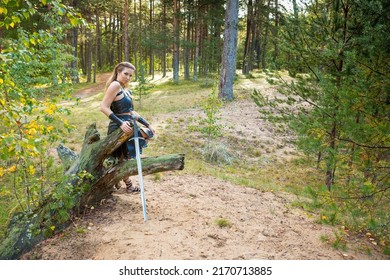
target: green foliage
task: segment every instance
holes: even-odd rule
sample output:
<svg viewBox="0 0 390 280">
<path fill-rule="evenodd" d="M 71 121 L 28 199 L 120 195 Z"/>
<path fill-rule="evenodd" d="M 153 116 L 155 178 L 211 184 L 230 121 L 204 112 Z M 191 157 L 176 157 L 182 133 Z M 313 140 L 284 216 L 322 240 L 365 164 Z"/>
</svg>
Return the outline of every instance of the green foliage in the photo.
<svg viewBox="0 0 390 280">
<path fill-rule="evenodd" d="M 45 219 L 46 223 L 44 226 L 46 233 L 50 235 L 52 233 L 56 230 L 56 225 L 61 225 L 68 221 L 73 210 L 81 206 L 76 204 L 84 193 L 90 189 L 90 183 L 93 178 L 93 176 L 84 170 L 72 178 L 72 184 L 68 183 L 64 185 L 64 183 L 60 183 L 51 191 L 50 198 L 48 198 L 50 202 L 49 206 L 51 211 L 47 211 Z M 64 178 L 62 182 L 65 182 L 66 178 Z"/>
<path fill-rule="evenodd" d="M 23 21 L 28 20 L 31 16 L 35 14 L 36 10 L 32 7 L 31 3 L 23 3 L 24 1 L 18 1 L 13 0 L 9 1 L 3 1 L 2 5 L 0 8 L 0 15 L 2 15 L 2 19 L 0 22 L 0 28 L 4 27 L 7 29 L 11 29 L 15 27 L 15 26 Z"/>
<path fill-rule="evenodd" d="M 334 225 L 344 223 L 355 230 L 367 230 L 374 231 L 378 239 L 388 240 L 388 230 L 389 181 L 390 124 L 389 113 L 389 60 L 384 58 L 389 56 L 389 36 L 384 34 L 390 30 L 390 24 L 386 17 L 390 8 L 382 6 L 379 1 L 353 2 L 325 1 L 307 6 L 305 12 L 287 17 L 283 32 L 285 40 L 284 50 L 292 58 L 286 66 L 295 79 L 286 78 L 276 73 L 270 75 L 269 82 L 275 84 L 279 91 L 273 96 L 265 96 L 255 91 L 252 95 L 253 99 L 260 108 L 263 118 L 277 124 L 282 124 L 285 128 L 294 130 L 297 136 L 296 144 L 307 155 L 317 159 L 317 167 L 324 172 L 324 180 L 327 190 L 323 190 L 323 185 L 317 187 L 319 195 L 313 197 L 313 203 L 322 209 L 320 221 Z M 326 6 L 328 2 L 339 5 Z"/>
<path fill-rule="evenodd" d="M 9 202 L 9 212 L 20 210 L 29 212 L 47 198 L 47 194 L 56 178 L 58 170 L 50 153 L 52 145 L 72 129 L 65 117 L 70 114 L 69 110 L 62 107 L 56 98 L 50 98 L 49 94 L 58 84 L 71 57 L 64 54 L 68 47 L 62 43 L 64 36 L 64 26 L 62 22 L 62 15 L 67 14 L 71 17 L 75 15 L 58 1 L 41 1 L 34 6 L 25 1 L 5 1 L 0 11 L 0 27 L 6 27 L 3 31 L 4 37 L 0 38 L 0 44 L 2 48 L 0 55 L 0 121 L 2 125 L 0 129 L 0 182 L 2 186 L 0 190 L 0 202 L 12 197 L 11 201 L 17 201 L 18 205 Z M 41 18 L 39 28 L 34 29 L 23 28 L 32 16 Z M 66 97 L 66 93 L 60 93 L 59 97 Z M 6 224 L 3 219 L 1 223 Z"/>
<path fill-rule="evenodd" d="M 344 228 L 354 232 L 367 233 L 375 239 L 377 243 L 381 245 L 384 250 L 388 249 L 389 243 L 389 222 L 390 216 L 388 210 L 388 202 L 384 196 L 375 196 L 371 194 L 376 190 L 370 189 L 374 186 L 350 186 L 350 189 L 347 189 L 343 186 L 335 186 L 332 193 L 329 193 L 326 188 L 319 189 L 310 188 L 306 188 L 305 193 L 311 198 L 311 202 L 305 202 L 300 204 L 301 207 L 314 215 L 319 223 L 342 226 Z M 341 244 L 340 240 L 334 243 Z M 355 193 L 349 193 L 352 189 Z M 337 236 L 342 237 L 339 233 Z"/>
<path fill-rule="evenodd" d="M 338 231 L 334 232 L 335 238 L 333 242 L 332 243 L 333 248 L 345 251 L 347 250 L 347 243 L 345 239 L 345 235 L 341 232 L 336 232 Z"/>
<path fill-rule="evenodd" d="M 215 86 L 212 91 L 202 105 L 203 110 L 206 116 L 205 118 L 200 120 L 199 124 L 200 126 L 199 131 L 206 137 L 208 144 L 213 140 L 217 139 L 221 134 L 222 126 L 218 122 L 220 119 L 219 115 L 223 102 L 220 98 L 219 100 Z"/>
<path fill-rule="evenodd" d="M 220 120 L 220 110 L 224 102 L 218 97 L 215 86 L 212 91 L 202 104 L 203 111 L 206 117 L 199 120 L 198 125 L 194 128 L 198 131 L 203 135 L 206 140 L 206 144 L 203 153 L 207 161 L 212 162 L 222 162 L 228 164 L 232 164 L 232 157 L 224 144 L 218 142 L 218 138 L 222 135 L 222 125 L 217 122 Z"/>
<path fill-rule="evenodd" d="M 52 31 L 56 33 L 56 37 L 46 31 L 42 30 L 29 34 L 23 29 L 18 29 L 18 39 L 9 42 L 3 53 L 13 62 L 10 68 L 10 72 L 16 84 L 23 85 L 23 89 L 29 96 L 41 96 L 47 93 L 47 87 L 52 85 L 57 86 L 62 76 L 69 76 L 67 65 L 72 59 L 72 55 L 67 55 L 69 47 L 59 42 L 62 38 L 60 27 Z"/>
<path fill-rule="evenodd" d="M 138 97 L 139 105 L 140 103 L 140 108 L 142 108 L 142 99 L 148 95 L 153 87 L 148 81 L 146 78 L 145 68 L 142 64 L 138 72 L 138 83 L 134 90 L 134 91 Z"/>
</svg>

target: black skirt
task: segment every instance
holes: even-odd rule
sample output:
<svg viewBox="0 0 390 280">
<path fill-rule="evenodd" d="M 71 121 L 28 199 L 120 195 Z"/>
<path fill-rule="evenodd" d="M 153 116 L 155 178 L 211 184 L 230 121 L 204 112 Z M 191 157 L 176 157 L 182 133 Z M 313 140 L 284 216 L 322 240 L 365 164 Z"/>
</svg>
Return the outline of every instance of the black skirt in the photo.
<svg viewBox="0 0 390 280">
<path fill-rule="evenodd" d="M 112 156 L 122 160 L 132 159 L 136 157 L 135 143 L 133 137 L 133 135 L 131 138 L 124 143 L 116 150 L 112 153 Z M 138 130 L 137 134 L 139 138 L 140 154 L 142 154 L 142 150 L 147 147 L 147 142 L 142 136 L 140 131 L 140 127 L 137 125 Z M 114 122 L 110 121 L 107 134 L 109 134 L 119 128 L 120 129 L 118 125 Z M 117 115 L 121 120 L 130 122 L 133 127 L 134 123 L 134 121 L 131 117 L 130 115 Z"/>
</svg>

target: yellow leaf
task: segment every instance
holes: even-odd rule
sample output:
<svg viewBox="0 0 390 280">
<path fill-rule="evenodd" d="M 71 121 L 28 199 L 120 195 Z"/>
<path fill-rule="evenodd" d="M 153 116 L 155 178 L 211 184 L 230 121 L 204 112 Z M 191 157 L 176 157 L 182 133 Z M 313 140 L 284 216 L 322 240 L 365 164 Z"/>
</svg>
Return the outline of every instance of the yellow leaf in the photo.
<svg viewBox="0 0 390 280">
<path fill-rule="evenodd" d="M 34 128 L 32 128 L 26 131 L 28 135 L 35 135 L 37 132 L 38 131 Z"/>
<path fill-rule="evenodd" d="M 8 11 L 7 10 L 5 7 L 0 7 L 0 14 L 7 14 Z"/>
<path fill-rule="evenodd" d="M 29 173 L 32 175 L 36 174 L 35 173 L 35 169 L 33 165 L 30 165 L 29 168 Z"/>
<path fill-rule="evenodd" d="M 9 168 L 8 169 L 9 172 L 15 172 L 17 168 L 16 169 L 16 165 L 14 165 Z"/>
<path fill-rule="evenodd" d="M 49 115 L 55 114 L 54 113 L 57 108 L 54 104 L 48 104 L 48 105 L 47 109 L 46 107 L 44 111 Z"/>
</svg>

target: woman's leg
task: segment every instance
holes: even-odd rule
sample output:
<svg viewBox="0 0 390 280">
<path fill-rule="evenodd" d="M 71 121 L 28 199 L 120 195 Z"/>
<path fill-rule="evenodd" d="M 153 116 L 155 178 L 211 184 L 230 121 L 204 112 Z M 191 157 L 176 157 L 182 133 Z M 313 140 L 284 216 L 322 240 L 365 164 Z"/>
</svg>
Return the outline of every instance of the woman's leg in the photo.
<svg viewBox="0 0 390 280">
<path fill-rule="evenodd" d="M 124 180 L 124 181 L 126 185 L 126 191 L 129 193 L 138 192 L 141 190 L 138 187 L 134 186 L 133 185 L 133 184 L 129 176 L 128 178 Z"/>
</svg>

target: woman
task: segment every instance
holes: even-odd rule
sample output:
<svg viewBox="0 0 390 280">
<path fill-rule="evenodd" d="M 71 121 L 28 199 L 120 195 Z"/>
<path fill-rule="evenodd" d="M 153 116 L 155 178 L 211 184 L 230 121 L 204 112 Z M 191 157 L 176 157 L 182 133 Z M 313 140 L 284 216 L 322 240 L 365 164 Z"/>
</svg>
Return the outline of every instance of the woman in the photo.
<svg viewBox="0 0 390 280">
<path fill-rule="evenodd" d="M 134 109 L 131 91 L 127 89 L 128 84 L 136 69 L 130 62 L 120 62 L 115 68 L 106 85 L 106 89 L 100 109 L 110 120 L 108 128 L 108 135 L 118 128 L 120 128 L 124 133 L 131 134 L 133 131 L 133 118 L 135 117 L 137 121 L 146 127 L 139 128 L 138 135 L 143 137 L 139 139 L 140 147 L 140 151 L 142 154 L 142 148 L 145 148 L 147 143 L 147 139 L 151 138 L 155 133 L 154 127 L 137 113 Z M 134 140 L 128 140 L 111 155 L 120 160 L 128 160 L 136 157 Z M 126 186 L 127 192 L 138 192 L 139 188 L 133 186 L 130 177 L 124 180 Z"/>
</svg>

